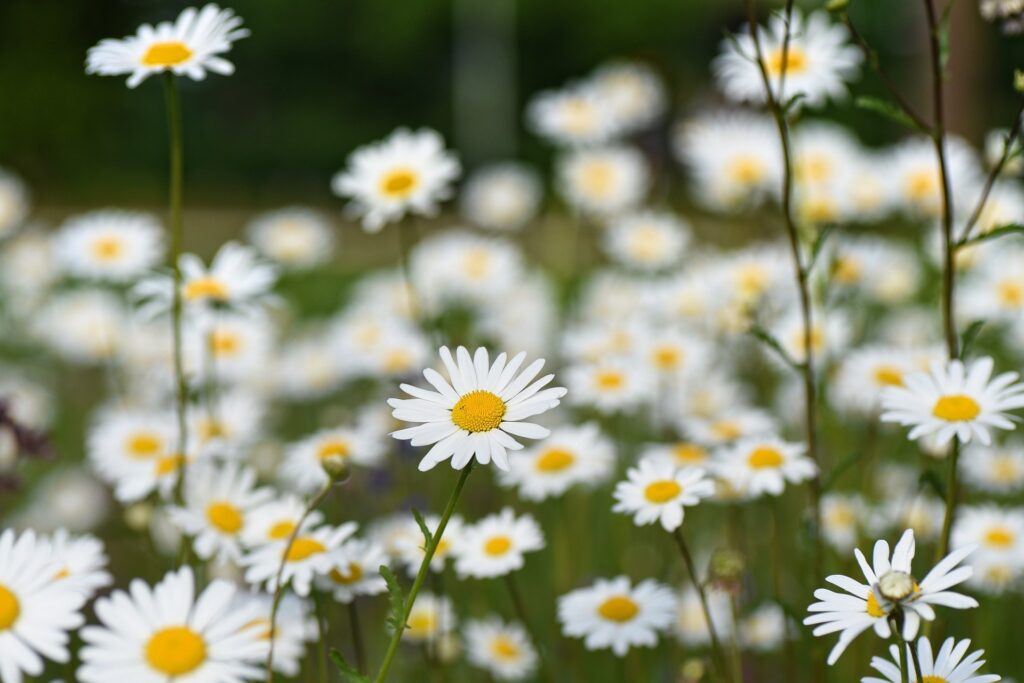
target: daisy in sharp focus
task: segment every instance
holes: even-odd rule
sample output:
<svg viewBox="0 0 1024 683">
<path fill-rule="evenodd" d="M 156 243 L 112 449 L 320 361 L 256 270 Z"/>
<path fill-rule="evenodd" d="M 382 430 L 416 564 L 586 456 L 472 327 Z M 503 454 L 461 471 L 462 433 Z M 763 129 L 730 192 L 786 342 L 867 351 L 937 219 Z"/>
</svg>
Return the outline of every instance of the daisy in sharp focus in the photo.
<svg viewBox="0 0 1024 683">
<path fill-rule="evenodd" d="M 413 132 L 405 128 L 399 128 L 383 141 L 359 148 L 349 156 L 346 169 L 336 174 L 332 180 L 331 186 L 334 193 L 351 199 L 350 210 L 352 214 L 362 217 L 363 228 L 368 232 L 379 232 L 385 224 L 401 220 L 407 213 L 428 216 L 436 214 L 438 202 L 449 198 L 452 193 L 451 184 L 459 175 L 462 167 L 456 157 L 445 149 L 444 140 L 436 131 L 425 129 Z"/>
<path fill-rule="evenodd" d="M 908 641 L 916 637 L 921 620 L 932 621 L 936 617 L 932 605 L 940 605 L 956 609 L 978 607 L 975 599 L 948 589 L 971 578 L 972 568 L 959 565 L 975 548 L 967 547 L 953 551 L 934 566 L 920 582 L 911 573 L 911 565 L 915 552 L 914 532 L 908 529 L 897 544 L 890 558 L 889 545 L 885 540 L 876 541 L 871 565 L 858 548 L 854 553 L 867 584 L 843 575 L 831 575 L 825 580 L 846 592 L 841 593 L 826 589 L 817 589 L 814 594 L 818 601 L 808 607 L 813 614 L 804 619 L 804 625 L 814 625 L 813 635 L 818 636 L 839 632 L 839 639 L 828 656 L 828 665 L 834 664 L 852 641 L 871 627 L 880 638 L 887 639 L 892 635 L 888 618 L 893 609 L 900 607 L 903 613 L 903 638 Z"/>
<path fill-rule="evenodd" d="M 904 680 L 919 681 L 926 683 L 994 683 L 1002 678 L 998 675 L 976 673 L 985 665 L 984 650 L 976 650 L 965 657 L 972 641 L 966 639 L 958 642 L 952 637 L 946 639 L 938 652 L 934 654 L 929 639 L 923 636 L 917 640 L 917 657 L 922 671 L 917 673 L 910 650 L 915 644 L 908 643 L 902 657 L 898 645 L 891 645 L 889 651 L 892 661 L 876 656 L 871 659 L 871 666 L 884 677 L 867 676 L 861 678 L 861 683 L 900 683 Z M 901 671 L 900 662 L 904 663 L 906 671 Z"/>
<path fill-rule="evenodd" d="M 103 75 L 129 75 L 127 86 L 132 89 L 152 74 L 168 71 L 202 81 L 208 71 L 228 76 L 234 72 L 234 65 L 221 56 L 230 50 L 233 42 L 249 35 L 249 30 L 241 28 L 242 20 L 229 9 L 221 9 L 215 4 L 209 4 L 200 9 L 186 8 L 174 22 L 162 22 L 154 26 L 142 24 L 135 35 L 120 39 L 105 39 L 88 51 L 86 73 Z"/>
<path fill-rule="evenodd" d="M 454 358 L 447 347 L 441 347 L 440 356 L 449 375 L 450 383 L 432 368 L 425 369 L 423 375 L 436 391 L 430 391 L 406 384 L 400 386 L 413 399 L 388 399 L 396 419 L 423 424 L 393 432 L 395 438 L 409 441 L 414 446 L 434 444 L 420 462 L 419 469 L 425 471 L 450 458 L 452 467 L 461 470 L 474 458 L 483 465 L 493 461 L 500 470 L 509 470 L 507 450 L 520 450 L 523 446 L 513 437 L 544 438 L 550 433 L 547 428 L 522 420 L 542 413 L 558 405 L 567 390 L 560 387 L 543 388 L 555 377 L 552 373 L 534 381 L 544 364 L 543 358 L 535 361 L 520 372 L 526 353 L 520 353 L 508 361 L 505 353 L 499 354 L 492 365 L 485 347 L 478 348 L 472 357 L 464 347 L 459 347 Z"/>
<path fill-rule="evenodd" d="M 618 483 L 613 494 L 616 501 L 612 511 L 632 515 L 636 525 L 645 525 L 659 522 L 666 531 L 673 532 L 681 526 L 684 516 L 684 507 L 697 505 L 701 499 L 714 495 L 715 483 L 706 477 L 704 470 L 697 468 L 678 468 L 671 464 L 642 460 L 639 465 L 627 471 L 627 480 Z"/>
<path fill-rule="evenodd" d="M 515 486 L 519 496 L 527 500 L 540 501 L 552 496 L 560 496 L 574 485 L 595 486 L 605 481 L 611 476 L 615 462 L 615 447 L 612 441 L 603 434 L 596 423 L 590 422 L 577 426 L 556 427 L 546 439 L 521 451 L 516 457 L 510 460 L 510 470 L 499 473 L 499 481 L 504 486 Z"/>
<path fill-rule="evenodd" d="M 134 580 L 129 591 L 118 591 L 96 602 L 95 609 L 101 625 L 83 627 L 81 634 L 84 644 L 80 653 L 82 663 L 77 672 L 77 679 L 83 683 L 108 683 L 114 679 L 136 683 L 209 683 L 251 680 L 263 675 L 258 663 L 266 656 L 268 641 L 261 638 L 258 630 L 244 627 L 262 616 L 254 604 L 237 604 L 235 587 L 225 580 L 214 580 L 197 597 L 192 568 L 186 567 L 167 575 L 152 588 L 139 579 Z"/>
<path fill-rule="evenodd" d="M 514 681 L 527 679 L 535 672 L 538 662 L 538 656 L 525 629 L 518 623 L 505 623 L 495 616 L 487 619 L 469 620 L 462 626 L 465 643 L 467 659 L 473 665 L 485 670 L 498 681 Z"/>
<path fill-rule="evenodd" d="M 611 649 L 617 657 L 624 657 L 631 647 L 653 647 L 657 644 L 658 636 L 672 624 L 675 611 L 676 597 L 668 587 L 651 580 L 645 580 L 633 586 L 625 575 L 611 579 L 599 579 L 590 587 L 575 590 L 558 598 L 558 617 L 565 635 L 583 639 L 587 650 Z"/>
<path fill-rule="evenodd" d="M 954 360 L 947 364 L 933 363 L 929 373 L 916 373 L 906 376 L 902 387 L 890 387 L 882 393 L 883 412 L 881 420 L 912 427 L 908 435 L 911 440 L 934 434 L 939 446 L 949 443 L 955 435 L 963 444 L 976 439 L 987 446 L 991 441 L 990 429 L 1014 430 L 1014 424 L 1004 412 L 1024 407 L 1024 384 L 1017 382 L 1018 373 L 1008 372 L 992 378 L 994 362 L 991 357 L 982 357 L 965 366 L 962 361 Z"/>
<path fill-rule="evenodd" d="M 807 456 L 803 445 L 784 442 L 776 437 L 744 439 L 722 451 L 716 464 L 719 475 L 729 481 L 735 489 L 751 497 L 756 497 L 766 493 L 778 497 L 783 491 L 786 483 L 798 483 L 812 478 L 818 474 L 817 465 Z"/>
<path fill-rule="evenodd" d="M 26 674 L 30 681 L 43 674 L 45 659 L 65 663 L 71 657 L 68 648 L 69 632 L 78 628 L 85 621 L 79 611 L 87 598 L 74 582 L 54 580 L 62 567 L 54 557 L 49 543 L 30 530 L 16 535 L 13 529 L 7 529 L 0 534 L 0 680 L 4 683 L 22 683 Z"/>
<path fill-rule="evenodd" d="M 458 537 L 453 549 L 456 571 L 461 577 L 486 578 L 505 575 L 522 567 L 524 563 L 524 554 L 542 549 L 545 544 L 543 533 L 539 525 L 531 515 L 526 514 L 517 518 L 512 508 L 506 507 L 499 513 L 488 516 L 471 525 L 464 527 Z"/>
<path fill-rule="evenodd" d="M 155 218 L 147 214 L 121 211 L 96 211 L 68 219 L 54 236 L 53 247 L 58 266 L 65 273 L 75 277 L 116 282 L 130 281 L 154 267 L 163 259 L 163 234 L 161 225 Z"/>
</svg>

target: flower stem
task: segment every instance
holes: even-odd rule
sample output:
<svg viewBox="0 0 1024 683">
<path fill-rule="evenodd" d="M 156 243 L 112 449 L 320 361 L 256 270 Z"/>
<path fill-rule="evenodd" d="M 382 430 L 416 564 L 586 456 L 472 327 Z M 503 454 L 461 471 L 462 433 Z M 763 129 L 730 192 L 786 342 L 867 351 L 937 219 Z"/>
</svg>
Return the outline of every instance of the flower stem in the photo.
<svg viewBox="0 0 1024 683">
<path fill-rule="evenodd" d="M 388 672 L 396 654 L 399 643 L 416 598 L 423 584 L 439 543 L 456 506 L 458 500 L 475 463 L 472 459 L 461 472 L 447 503 L 437 527 L 425 549 L 425 553 L 416 577 L 404 604 L 400 621 L 401 627 L 396 629 L 391 638 L 379 671 L 374 679 L 375 683 L 382 683 L 386 680 Z"/>
<path fill-rule="evenodd" d="M 907 646 L 902 634 L 902 620 L 901 616 L 897 611 L 888 616 L 889 625 L 897 644 L 897 661 L 901 675 L 901 683 L 909 683 L 909 671 L 910 662 L 906 655 Z"/>
<path fill-rule="evenodd" d="M 706 593 L 697 573 L 693 559 L 680 529 L 677 528 L 673 534 L 678 546 L 688 573 L 696 590 L 707 625 L 711 643 L 714 660 L 723 680 L 731 681 L 732 679 L 727 659 L 718 637 L 713 621 Z"/>
<path fill-rule="evenodd" d="M 318 643 L 317 647 L 318 653 L 318 669 L 319 683 L 328 683 L 329 679 L 327 637 L 328 626 L 325 606 L 324 602 L 325 596 L 319 592 L 314 590 L 314 602 L 317 625 Z"/>
<path fill-rule="evenodd" d="M 356 599 L 353 598 L 348 607 L 351 634 L 355 656 L 356 669 L 361 672 L 365 671 L 365 648 L 359 619 Z"/>
<path fill-rule="evenodd" d="M 319 507 L 326 498 L 332 487 L 333 483 L 330 479 L 322 489 L 311 501 L 296 524 L 283 549 L 281 561 L 275 576 L 274 587 L 274 592 L 270 617 L 269 631 L 271 636 L 265 667 L 267 676 L 266 683 L 273 683 L 273 662 L 275 638 L 276 620 L 279 607 L 285 591 L 282 582 L 282 578 L 288 555 L 306 520 L 311 513 Z"/>
</svg>

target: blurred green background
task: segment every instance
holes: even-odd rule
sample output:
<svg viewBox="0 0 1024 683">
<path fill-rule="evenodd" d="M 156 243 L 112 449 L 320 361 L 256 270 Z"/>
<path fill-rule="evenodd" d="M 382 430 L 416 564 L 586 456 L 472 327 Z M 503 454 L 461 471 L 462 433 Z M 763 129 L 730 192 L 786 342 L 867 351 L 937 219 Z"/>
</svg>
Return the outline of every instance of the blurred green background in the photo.
<svg viewBox="0 0 1024 683">
<path fill-rule="evenodd" d="M 328 179 L 354 147 L 385 135 L 398 125 L 431 126 L 441 130 L 469 163 L 514 154 L 543 164 L 548 150 L 522 131 L 522 108 L 530 94 L 585 74 L 604 59 L 619 56 L 647 59 L 663 74 L 672 92 L 674 116 L 713 101 L 709 64 L 726 29 L 737 29 L 745 19 L 745 0 L 356 0 L 241 0 L 226 3 L 243 17 L 253 36 L 236 44 L 230 56 L 238 68 L 235 76 L 185 84 L 187 187 L 189 205 L 262 207 L 291 202 L 331 205 Z M 189 3 L 165 0 L 3 0 L 0 6 L 0 164 L 25 176 L 42 206 L 158 205 L 164 198 L 165 126 L 161 86 L 155 78 L 131 92 L 120 79 L 84 75 L 85 51 L 101 39 L 131 34 L 140 23 L 172 19 Z M 1001 39 L 997 28 L 982 23 L 974 0 L 961 0 L 954 9 L 950 99 L 952 128 L 978 143 L 987 127 L 1005 125 L 1014 108 L 1009 85 L 1014 66 L 1021 64 L 1019 40 Z M 924 66 L 920 3 L 915 0 L 853 0 L 850 9 L 861 29 L 878 48 L 886 65 L 917 101 L 924 101 L 928 82 Z M 899 133 L 887 122 L 844 105 L 825 113 L 850 124 L 869 142 L 888 141 Z M 874 77 L 865 76 L 857 92 L 880 93 Z M 763 12 L 781 7 L 781 0 L 759 3 Z M 825 4 L 820 1 L 800 3 L 807 10 Z"/>
</svg>

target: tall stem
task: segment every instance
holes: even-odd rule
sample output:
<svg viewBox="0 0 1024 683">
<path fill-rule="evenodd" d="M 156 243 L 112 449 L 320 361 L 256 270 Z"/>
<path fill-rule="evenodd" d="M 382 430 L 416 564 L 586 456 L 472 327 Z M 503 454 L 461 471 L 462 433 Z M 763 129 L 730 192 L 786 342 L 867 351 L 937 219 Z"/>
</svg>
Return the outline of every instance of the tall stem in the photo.
<svg viewBox="0 0 1024 683">
<path fill-rule="evenodd" d="M 899 666 L 901 678 L 901 683 L 909 683 L 909 660 L 906 656 L 907 645 L 902 635 L 902 619 L 897 612 L 893 612 L 888 619 L 890 628 L 893 634 L 897 644 L 897 662 Z"/>
<path fill-rule="evenodd" d="M 425 548 L 425 553 L 418 572 L 411 589 L 405 601 L 401 618 L 401 627 L 396 629 L 391 638 L 379 671 L 374 679 L 375 683 L 383 683 L 387 677 L 416 598 L 424 582 L 436 550 L 455 508 L 462 491 L 475 463 L 472 459 L 461 472 L 436 529 L 433 533 L 430 541 Z"/>
<path fill-rule="evenodd" d="M 183 484 L 186 476 L 188 435 L 186 414 L 187 390 L 183 360 L 182 327 L 182 276 L 179 264 L 179 258 L 183 248 L 183 237 L 184 233 L 182 212 L 183 196 L 183 143 L 181 110 L 176 78 L 172 71 L 164 71 L 165 96 L 169 135 L 169 209 L 171 236 L 171 259 L 173 288 L 171 313 L 173 345 L 173 358 L 176 392 L 177 441 L 175 455 L 182 457 L 175 485 L 175 497 L 180 505 L 183 501 Z"/>
<path fill-rule="evenodd" d="M 357 606 L 357 602 L 354 597 L 348 606 L 351 634 L 355 656 L 356 667 L 358 671 L 365 672 L 365 646 L 364 646 Z"/>
<path fill-rule="evenodd" d="M 325 596 L 319 592 L 314 590 L 314 602 L 317 625 L 318 645 L 317 643 L 318 657 L 318 683 L 328 683 L 329 679 L 327 635 L 328 627 L 327 616 L 324 602 Z"/>
<path fill-rule="evenodd" d="M 730 674 L 729 665 L 715 628 L 706 593 L 697 573 L 694 561 L 680 529 L 677 528 L 673 534 L 678 546 L 688 573 L 696 590 L 707 625 L 716 666 L 722 678 L 727 681 L 733 680 Z"/>
</svg>

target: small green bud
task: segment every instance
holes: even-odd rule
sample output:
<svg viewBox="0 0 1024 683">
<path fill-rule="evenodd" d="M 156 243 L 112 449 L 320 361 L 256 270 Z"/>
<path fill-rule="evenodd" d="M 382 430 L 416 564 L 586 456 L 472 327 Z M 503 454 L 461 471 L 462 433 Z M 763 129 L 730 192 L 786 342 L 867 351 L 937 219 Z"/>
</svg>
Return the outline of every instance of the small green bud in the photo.
<svg viewBox="0 0 1024 683">
<path fill-rule="evenodd" d="M 333 484 L 341 484 L 348 480 L 351 474 L 351 468 L 348 457 L 337 454 L 333 454 L 321 460 L 321 466 L 328 476 Z"/>
<path fill-rule="evenodd" d="M 849 4 L 850 0 L 831 0 L 825 4 L 826 9 L 831 12 L 836 12 L 845 11 Z"/>
</svg>

